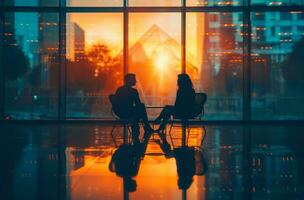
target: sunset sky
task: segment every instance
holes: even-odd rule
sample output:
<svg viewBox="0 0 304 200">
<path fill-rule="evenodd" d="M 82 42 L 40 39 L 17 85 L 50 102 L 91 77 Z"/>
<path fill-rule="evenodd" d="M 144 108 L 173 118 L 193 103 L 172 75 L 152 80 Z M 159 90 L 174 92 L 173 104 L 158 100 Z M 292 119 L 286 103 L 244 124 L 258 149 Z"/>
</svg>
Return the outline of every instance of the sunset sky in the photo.
<svg viewBox="0 0 304 200">
<path fill-rule="evenodd" d="M 86 49 L 90 48 L 93 44 L 100 43 L 106 44 L 110 47 L 112 55 L 117 55 L 123 48 L 123 14 L 119 13 L 102 13 L 98 14 L 82 13 L 68 14 L 69 23 L 74 22 L 78 24 L 85 32 Z M 154 25 L 156 25 L 160 28 L 180 44 L 181 42 L 181 13 L 129 13 L 129 47 L 132 47 L 133 44 L 138 41 L 146 31 Z M 187 16 L 187 51 L 196 57 L 198 45 L 198 37 L 202 37 L 201 33 L 198 33 L 197 24 L 197 16 L 195 13 Z M 194 59 L 193 62 L 198 63 Z"/>
</svg>

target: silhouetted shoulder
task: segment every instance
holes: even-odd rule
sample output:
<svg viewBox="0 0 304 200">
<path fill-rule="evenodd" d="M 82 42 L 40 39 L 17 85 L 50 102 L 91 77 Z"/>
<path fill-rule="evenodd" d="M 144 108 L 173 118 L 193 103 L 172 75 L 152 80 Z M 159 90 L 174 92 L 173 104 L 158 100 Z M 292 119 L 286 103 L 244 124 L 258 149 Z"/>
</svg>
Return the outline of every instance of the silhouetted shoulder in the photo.
<svg viewBox="0 0 304 200">
<path fill-rule="evenodd" d="M 135 88 L 123 86 L 119 87 L 116 91 L 116 94 L 122 93 L 126 94 L 124 93 L 133 94 L 138 94 L 138 92 Z"/>
<path fill-rule="evenodd" d="M 131 88 L 133 93 L 137 95 L 138 95 L 138 93 L 137 89 L 133 88 Z"/>
<path fill-rule="evenodd" d="M 117 87 L 116 94 L 122 92 L 120 91 L 124 90 L 124 86 L 122 86 L 118 88 Z"/>
</svg>

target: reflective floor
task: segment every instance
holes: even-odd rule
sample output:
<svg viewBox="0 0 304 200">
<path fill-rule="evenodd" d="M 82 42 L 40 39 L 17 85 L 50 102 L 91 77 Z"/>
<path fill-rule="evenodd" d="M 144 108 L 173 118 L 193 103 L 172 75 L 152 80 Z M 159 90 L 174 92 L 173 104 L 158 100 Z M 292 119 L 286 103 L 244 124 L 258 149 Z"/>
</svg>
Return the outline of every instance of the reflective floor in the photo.
<svg viewBox="0 0 304 200">
<path fill-rule="evenodd" d="M 171 138 L 167 131 L 167 137 L 170 147 L 164 145 L 157 134 L 153 135 L 147 140 L 143 140 L 141 145 L 132 145 L 123 128 L 118 126 L 111 135 L 112 124 L 102 125 L 91 124 L 37 125 L 6 124 L 0 125 L 1 139 L 0 145 L 1 160 L 0 181 L 1 199 L 6 200 L 14 199 L 65 200 L 136 199 L 195 199 L 303 199 L 303 184 L 304 155 L 303 157 L 304 126 L 206 126 L 206 133 L 201 126 L 191 126 L 190 134 L 183 135 L 181 127 L 174 127 L 171 132 Z"/>
</svg>

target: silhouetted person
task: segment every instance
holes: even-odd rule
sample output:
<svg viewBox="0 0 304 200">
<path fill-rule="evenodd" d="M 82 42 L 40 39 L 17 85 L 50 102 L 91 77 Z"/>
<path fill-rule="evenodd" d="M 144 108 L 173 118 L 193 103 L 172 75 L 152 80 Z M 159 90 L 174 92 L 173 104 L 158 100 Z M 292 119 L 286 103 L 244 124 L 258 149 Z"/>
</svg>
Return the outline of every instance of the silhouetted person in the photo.
<svg viewBox="0 0 304 200">
<path fill-rule="evenodd" d="M 175 148 L 174 151 L 174 156 L 176 161 L 178 178 L 178 185 L 179 189 L 186 190 L 190 187 L 193 181 L 193 176 L 196 175 L 200 176 L 205 175 L 208 169 L 208 165 L 203 153 L 202 150 L 195 149 L 194 147 L 182 146 L 184 147 Z"/>
<path fill-rule="evenodd" d="M 133 141 L 136 143 L 140 142 L 138 136 L 139 138 L 140 131 L 139 122 L 142 121 L 144 125 L 145 135 L 146 135 L 152 132 L 153 130 L 150 126 L 148 120 L 147 113 L 144 105 L 141 101 L 139 97 L 138 91 L 134 88 L 132 87 L 136 85 L 136 79 L 135 74 L 127 74 L 124 78 L 125 84 L 117 89 L 115 94 L 116 102 L 114 106 L 114 111 L 120 118 L 125 119 L 129 119 L 133 120 L 132 127 L 132 133 Z"/>
<path fill-rule="evenodd" d="M 178 183 L 179 189 L 183 189 L 187 190 L 190 186 L 192 183 L 193 179 L 192 179 L 195 174 L 196 169 L 195 166 L 194 148 L 188 147 L 181 147 L 174 149 L 174 156 L 176 161 L 178 177 Z"/>
<path fill-rule="evenodd" d="M 115 172 L 116 174 L 117 175 L 123 178 L 124 190 L 128 191 L 126 192 L 131 192 L 136 191 L 136 186 L 137 188 L 136 181 L 132 178 L 137 175 L 138 172 L 141 159 L 139 155 L 137 153 L 134 145 L 122 144 L 124 145 L 119 146 L 117 150 L 114 153 L 112 157 L 111 161 L 109 165 L 109 168 L 111 172 Z"/>
<path fill-rule="evenodd" d="M 166 105 L 159 115 L 155 120 L 155 123 L 160 124 L 159 128 L 158 130 L 162 139 L 165 140 L 164 134 L 162 132 L 165 128 L 167 123 L 171 116 L 173 116 L 176 118 L 182 119 L 186 119 L 190 118 L 194 115 L 195 109 L 195 90 L 193 89 L 193 85 L 191 80 L 189 76 L 186 74 L 180 74 L 179 73 L 177 82 L 178 88 L 175 103 L 172 107 L 172 105 Z M 166 141 L 163 142 L 166 143 Z"/>
<path fill-rule="evenodd" d="M 115 172 L 116 174 L 117 175 L 123 178 L 124 190 L 128 192 L 131 192 L 136 191 L 137 184 L 133 177 L 137 176 L 140 167 L 141 161 L 145 155 L 145 154 L 147 147 L 148 142 L 151 135 L 149 134 L 143 141 L 140 145 L 135 145 L 123 144 L 121 145 L 117 148 L 112 156 L 111 160 L 109 164 L 109 169 L 111 172 Z"/>
</svg>

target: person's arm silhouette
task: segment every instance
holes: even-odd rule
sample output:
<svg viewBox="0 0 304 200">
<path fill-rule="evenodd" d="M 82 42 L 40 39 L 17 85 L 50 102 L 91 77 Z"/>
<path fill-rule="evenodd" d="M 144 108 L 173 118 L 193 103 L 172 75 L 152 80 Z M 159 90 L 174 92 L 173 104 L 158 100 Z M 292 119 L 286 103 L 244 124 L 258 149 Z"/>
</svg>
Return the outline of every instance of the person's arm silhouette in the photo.
<svg viewBox="0 0 304 200">
<path fill-rule="evenodd" d="M 134 102 L 135 106 L 141 105 L 142 104 L 140 99 L 138 91 L 135 89 L 134 90 Z"/>
</svg>

